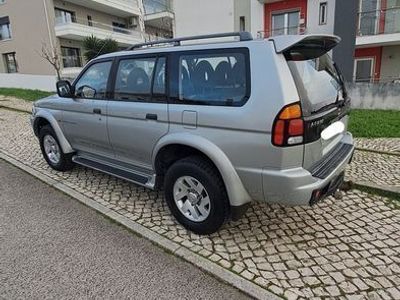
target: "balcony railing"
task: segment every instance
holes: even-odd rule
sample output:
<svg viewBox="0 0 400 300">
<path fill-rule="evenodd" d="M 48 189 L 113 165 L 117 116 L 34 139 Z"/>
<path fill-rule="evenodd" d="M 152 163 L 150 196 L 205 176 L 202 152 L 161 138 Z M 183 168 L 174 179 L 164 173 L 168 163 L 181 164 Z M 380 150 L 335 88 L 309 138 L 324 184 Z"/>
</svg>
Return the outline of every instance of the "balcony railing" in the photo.
<svg viewBox="0 0 400 300">
<path fill-rule="evenodd" d="M 139 38 L 141 38 L 141 33 L 140 31 L 132 30 L 125 28 L 114 26 L 107 24 L 102 23 L 91 20 L 89 21 L 85 19 L 81 19 L 75 17 L 71 19 L 63 17 L 60 17 L 56 18 L 56 25 L 77 24 L 83 25 L 88 27 L 89 28 L 91 27 L 108 31 L 110 32 L 110 36 L 113 32 L 115 33 L 119 33 L 129 35 L 133 35 Z"/>
<path fill-rule="evenodd" d="M 359 12 L 358 15 L 358 27 L 357 36 L 363 36 L 385 34 L 400 33 L 400 7 L 394 7 L 390 8 L 378 10 Z"/>
<path fill-rule="evenodd" d="M 303 24 L 299 24 L 301 25 L 295 26 L 278 28 L 268 31 L 258 31 L 258 38 L 268 38 L 273 36 L 286 35 L 290 35 L 305 34 L 306 32 L 306 26 Z"/>
<path fill-rule="evenodd" d="M 143 0 L 145 12 L 146 15 L 154 14 L 164 12 L 172 12 L 172 8 L 171 1 L 169 0 Z"/>
<path fill-rule="evenodd" d="M 171 35 L 166 35 L 162 36 L 153 34 L 145 33 L 144 36 L 145 42 L 156 41 L 168 39 L 170 39 L 174 37 Z"/>
<path fill-rule="evenodd" d="M 131 16 L 138 15 L 140 14 L 138 3 L 138 0 L 63 0 L 73 4 L 86 7 L 86 8 L 91 9 L 124 18 Z"/>
</svg>

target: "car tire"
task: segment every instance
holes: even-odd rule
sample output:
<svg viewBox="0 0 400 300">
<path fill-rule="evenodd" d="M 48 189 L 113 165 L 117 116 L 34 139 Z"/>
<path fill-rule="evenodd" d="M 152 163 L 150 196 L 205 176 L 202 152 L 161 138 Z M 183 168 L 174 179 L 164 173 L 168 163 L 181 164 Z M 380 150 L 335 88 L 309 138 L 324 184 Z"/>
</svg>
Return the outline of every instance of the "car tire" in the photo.
<svg viewBox="0 0 400 300">
<path fill-rule="evenodd" d="M 46 125 L 40 129 L 39 135 L 39 139 L 41 151 L 44 158 L 51 168 L 58 171 L 67 171 L 72 169 L 74 165 L 72 159 L 73 153 L 65 154 L 62 149 L 59 142 L 57 137 L 53 129 L 50 125 Z"/>
<path fill-rule="evenodd" d="M 218 171 L 212 164 L 202 157 L 196 156 L 192 156 L 180 160 L 174 163 L 167 171 L 165 178 L 164 187 L 166 202 L 171 212 L 180 224 L 192 232 L 202 235 L 211 234 L 217 231 L 221 227 L 228 215 L 229 209 L 228 199 L 224 183 Z"/>
</svg>

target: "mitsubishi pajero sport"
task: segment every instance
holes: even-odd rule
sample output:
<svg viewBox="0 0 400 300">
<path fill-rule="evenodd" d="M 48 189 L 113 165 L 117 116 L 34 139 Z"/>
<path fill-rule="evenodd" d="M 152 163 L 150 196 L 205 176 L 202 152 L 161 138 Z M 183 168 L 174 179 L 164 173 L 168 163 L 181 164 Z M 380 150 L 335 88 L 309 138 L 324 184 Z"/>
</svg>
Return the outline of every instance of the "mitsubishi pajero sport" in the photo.
<svg viewBox="0 0 400 300">
<path fill-rule="evenodd" d="M 104 172 L 151 189 L 163 188 L 166 201 L 173 215 L 182 225 L 198 234 L 209 234 L 216 231 L 227 218 L 238 219 L 253 200 L 286 205 L 313 205 L 336 190 L 342 181 L 345 168 L 351 159 L 354 149 L 352 136 L 347 130 L 349 103 L 342 76 L 328 53 L 341 39 L 331 35 L 290 35 L 254 40 L 248 32 L 240 32 L 166 40 L 135 45 L 127 50 L 101 56 L 89 62 L 71 85 L 68 81 L 57 82 L 58 94 L 38 101 L 33 105 L 32 126 L 39 140 L 44 158 L 53 169 L 63 171 L 71 169 L 75 163 Z M 223 40 L 211 43 L 212 38 Z M 192 42 L 206 39 L 204 43 Z"/>
</svg>

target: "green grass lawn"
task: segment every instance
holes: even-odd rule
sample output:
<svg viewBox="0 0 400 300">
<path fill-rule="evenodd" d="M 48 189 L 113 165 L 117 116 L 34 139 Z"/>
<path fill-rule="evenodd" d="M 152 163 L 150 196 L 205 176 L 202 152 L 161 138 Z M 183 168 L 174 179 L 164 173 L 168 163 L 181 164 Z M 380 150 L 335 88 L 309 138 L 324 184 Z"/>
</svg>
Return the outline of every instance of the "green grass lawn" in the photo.
<svg viewBox="0 0 400 300">
<path fill-rule="evenodd" d="M 375 110 L 357 109 L 353 109 L 350 114 L 349 131 L 356 137 L 376 138 L 383 137 L 400 138 L 400 111 L 388 110 Z"/>
<path fill-rule="evenodd" d="M 0 95 L 9 96 L 15 97 L 18 98 L 29 101 L 34 101 L 51 95 L 55 93 L 53 92 L 49 92 L 38 90 L 23 89 L 13 88 L 0 88 Z"/>
</svg>

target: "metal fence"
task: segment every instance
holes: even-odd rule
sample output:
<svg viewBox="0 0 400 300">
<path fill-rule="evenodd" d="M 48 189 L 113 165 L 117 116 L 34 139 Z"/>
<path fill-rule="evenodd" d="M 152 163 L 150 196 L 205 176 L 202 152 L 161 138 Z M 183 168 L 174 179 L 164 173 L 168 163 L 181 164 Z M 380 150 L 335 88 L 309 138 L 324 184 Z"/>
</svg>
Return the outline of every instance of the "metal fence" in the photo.
<svg viewBox="0 0 400 300">
<path fill-rule="evenodd" d="M 375 35 L 381 34 L 400 33 L 400 6 L 377 10 L 358 12 L 358 36 Z"/>
<path fill-rule="evenodd" d="M 299 24 L 301 25 L 288 27 L 275 28 L 269 31 L 258 31 L 257 34 L 258 38 L 268 38 L 273 36 L 284 35 L 289 35 L 294 34 L 292 35 L 301 34 L 305 34 L 307 33 L 306 26 L 303 24 Z"/>
</svg>

